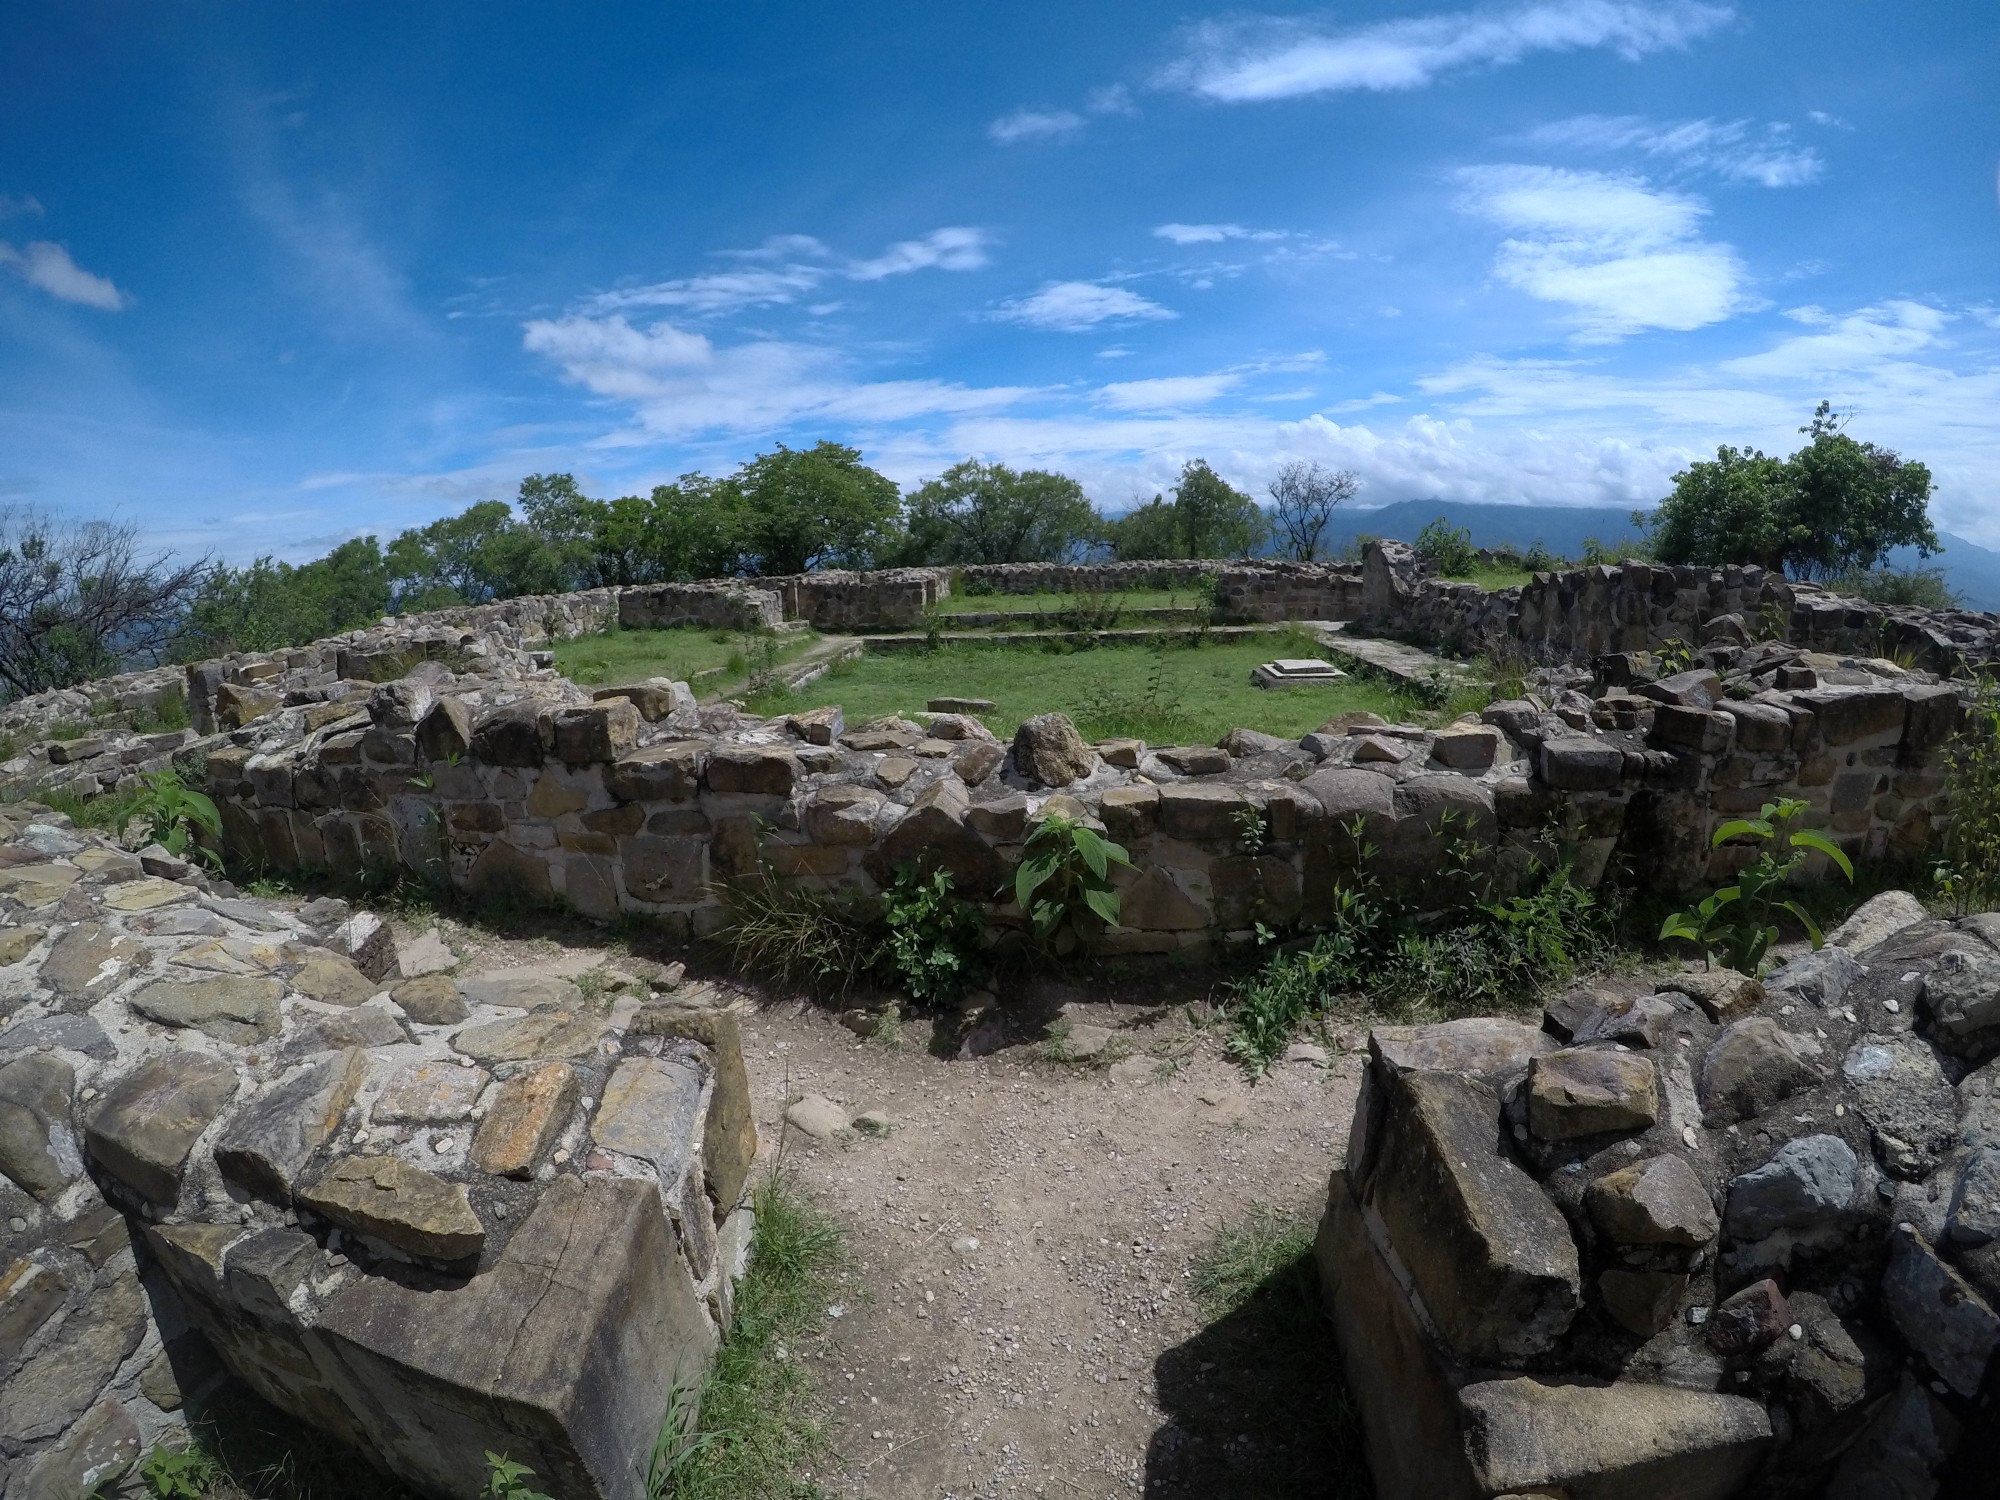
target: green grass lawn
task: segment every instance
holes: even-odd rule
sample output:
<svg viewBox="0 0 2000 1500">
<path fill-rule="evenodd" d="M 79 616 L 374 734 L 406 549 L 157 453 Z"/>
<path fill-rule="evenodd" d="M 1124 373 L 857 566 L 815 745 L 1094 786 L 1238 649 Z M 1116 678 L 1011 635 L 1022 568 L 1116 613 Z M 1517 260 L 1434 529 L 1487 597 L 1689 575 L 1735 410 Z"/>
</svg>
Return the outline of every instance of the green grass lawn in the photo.
<svg viewBox="0 0 2000 1500">
<path fill-rule="evenodd" d="M 1191 587 L 1177 590 L 1139 589 L 1106 592 L 1084 591 L 1073 593 L 1054 592 L 969 594 L 955 593 L 936 606 L 943 614 L 982 613 L 1058 614 L 1079 609 L 1095 614 L 1114 609 L 1174 608 L 1191 610 L 1201 602 L 1201 596 Z"/>
<path fill-rule="evenodd" d="M 932 696 L 985 697 L 998 706 L 981 718 L 997 735 L 1008 738 L 1025 718 L 1055 709 L 1069 714 L 1087 738 L 1135 736 L 1154 744 L 1211 742 L 1235 726 L 1296 738 L 1338 713 L 1364 709 L 1406 721 L 1422 713 L 1418 706 L 1375 681 L 1354 677 L 1333 686 L 1264 690 L 1250 684 L 1251 668 L 1276 657 L 1321 657 L 1323 648 L 1304 634 L 1274 635 L 1200 646 L 1110 647 L 1070 651 L 1029 647 L 950 646 L 935 651 L 874 654 L 843 664 L 796 693 L 773 692 L 751 700 L 752 711 L 770 715 L 838 702 L 851 725 L 888 715 L 918 715 Z"/>
<path fill-rule="evenodd" d="M 1492 565 L 1481 565 L 1468 573 L 1444 575 L 1452 581 L 1465 581 L 1477 583 L 1489 592 L 1528 583 L 1534 575 L 1529 570 Z"/>
<path fill-rule="evenodd" d="M 576 682 L 587 686 L 638 681 L 657 675 L 688 682 L 699 672 L 723 667 L 720 679 L 705 679 L 694 688 L 700 697 L 745 680 L 753 668 L 786 662 L 807 650 L 818 638 L 810 631 L 778 634 L 685 628 L 653 630 L 619 630 L 557 643 L 554 648 L 556 668 Z"/>
</svg>

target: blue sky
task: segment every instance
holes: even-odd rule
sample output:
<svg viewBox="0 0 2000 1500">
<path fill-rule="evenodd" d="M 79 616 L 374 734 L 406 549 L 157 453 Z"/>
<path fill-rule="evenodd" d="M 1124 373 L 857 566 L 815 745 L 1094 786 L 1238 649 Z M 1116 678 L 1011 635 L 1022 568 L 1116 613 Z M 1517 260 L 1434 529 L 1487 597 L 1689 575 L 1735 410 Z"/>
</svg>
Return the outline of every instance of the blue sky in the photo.
<svg viewBox="0 0 2000 1500">
<path fill-rule="evenodd" d="M 1658 498 L 1675 468 L 1726 440 L 1786 451 L 1821 395 L 1856 413 L 1853 431 L 1931 463 L 1941 525 L 2000 547 L 2000 9 L 1986 3 L 1542 0 L 1475 8 L 1382 4 L 1179 13 L 1137 3 L 600 5 L 13 3 L 0 18 L 0 500 L 126 517 L 177 548 L 304 558 L 362 530 L 386 534 L 511 490 L 524 472 L 569 468 L 596 494 L 633 493 L 690 468 L 722 470 L 778 441 L 847 440 L 905 484 L 969 455 L 1066 468 L 1111 509 L 1151 494 L 1196 454 L 1254 491 L 1290 456 L 1356 469 L 1366 504 L 1411 498 L 1637 505 Z"/>
</svg>

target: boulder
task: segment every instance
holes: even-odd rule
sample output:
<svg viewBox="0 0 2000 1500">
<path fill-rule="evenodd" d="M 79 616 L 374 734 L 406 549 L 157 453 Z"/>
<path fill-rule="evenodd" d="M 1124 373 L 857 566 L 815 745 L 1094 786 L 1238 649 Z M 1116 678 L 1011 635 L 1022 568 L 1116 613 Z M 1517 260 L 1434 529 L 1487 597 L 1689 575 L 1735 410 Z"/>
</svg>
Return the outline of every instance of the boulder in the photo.
<svg viewBox="0 0 2000 1500">
<path fill-rule="evenodd" d="M 106 1172 L 150 1203 L 170 1208 L 177 1200 L 182 1171 L 197 1140 L 235 1095 L 239 1086 L 234 1070 L 222 1060 L 195 1052 L 175 1051 L 154 1056 L 114 1084 L 98 1102 L 85 1128 L 85 1150 Z"/>
<path fill-rule="evenodd" d="M 1808 1234 L 1837 1224 L 1854 1203 L 1860 1184 L 1860 1163 L 1852 1148 L 1837 1135 L 1816 1134 L 1788 1142 L 1763 1166 L 1733 1178 L 1729 1186 L 1723 1224 L 1733 1240 L 1756 1242 L 1782 1230 Z"/>
<path fill-rule="evenodd" d="M 1531 1130 L 1543 1141 L 1558 1141 L 1606 1133 L 1647 1129 L 1657 1121 L 1660 1107 L 1657 1073 L 1651 1059 L 1606 1048 L 1573 1048 L 1538 1056 L 1530 1064 L 1528 1082 L 1528 1116 Z"/>
<path fill-rule="evenodd" d="M 1929 913 L 1919 900 L 1907 891 L 1893 890 L 1883 892 L 1869 899 L 1826 936 L 1827 945 L 1859 953 L 1875 947 L 1906 927 L 1929 920 Z"/>
<path fill-rule="evenodd" d="M 1752 1119 L 1793 1095 L 1817 1086 L 1824 1076 L 1813 1060 L 1821 1049 L 1814 1038 L 1788 1031 L 1768 1016 L 1755 1015 L 1728 1026 L 1711 1045 L 1702 1062 L 1697 1089 L 1706 1122 L 1714 1127 Z"/>
<path fill-rule="evenodd" d="M 1061 713 L 1046 713 L 1026 720 L 1018 727 L 1012 746 L 1012 756 L 1016 772 L 1044 786 L 1061 787 L 1088 776 L 1097 764 L 1096 752 L 1086 744 L 1068 716 Z"/>
<path fill-rule="evenodd" d="M 1616 1245 L 1667 1246 L 1691 1249 L 1704 1247 L 1714 1238 L 1720 1226 L 1713 1203 L 1699 1176 L 1679 1157 L 1663 1154 L 1605 1174 L 1591 1184 L 1585 1195 L 1586 1208 L 1599 1232 Z"/>
</svg>

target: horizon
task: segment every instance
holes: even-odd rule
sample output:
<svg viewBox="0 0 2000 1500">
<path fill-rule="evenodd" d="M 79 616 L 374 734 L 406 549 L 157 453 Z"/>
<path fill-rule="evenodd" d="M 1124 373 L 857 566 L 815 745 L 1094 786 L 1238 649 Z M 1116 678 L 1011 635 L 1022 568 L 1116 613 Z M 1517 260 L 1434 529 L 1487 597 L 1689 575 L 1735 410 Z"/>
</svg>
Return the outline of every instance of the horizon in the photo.
<svg viewBox="0 0 2000 1500">
<path fill-rule="evenodd" d="M 725 471 L 778 443 L 847 442 L 906 489 L 966 456 L 1073 473 L 1106 511 L 1148 499 L 1196 456 L 1253 495 L 1293 457 L 1358 472 L 1357 511 L 1408 501 L 1650 509 L 1676 470 L 1725 443 L 1787 453 L 1821 397 L 1852 416 L 1850 432 L 1931 467 L 1935 525 L 1981 547 L 2000 548 L 2000 319 L 1992 276 L 2000 213 L 1990 78 L 2000 59 L 2000 15 L 1884 5 L 1605 0 L 1208 10 L 1171 24 L 1132 2 L 1094 9 L 880 6 L 852 16 L 790 4 L 728 14 L 665 14 L 628 4 L 561 18 L 451 4 L 411 15 L 379 5 L 280 13 L 211 5 L 67 7 L 40 1 L 9 12 L 0 156 L 0 501 L 134 523 L 150 544 L 241 564 L 262 553 L 295 562 L 512 494 L 525 473 L 571 471 L 591 494 L 641 493 L 690 469 Z"/>
</svg>

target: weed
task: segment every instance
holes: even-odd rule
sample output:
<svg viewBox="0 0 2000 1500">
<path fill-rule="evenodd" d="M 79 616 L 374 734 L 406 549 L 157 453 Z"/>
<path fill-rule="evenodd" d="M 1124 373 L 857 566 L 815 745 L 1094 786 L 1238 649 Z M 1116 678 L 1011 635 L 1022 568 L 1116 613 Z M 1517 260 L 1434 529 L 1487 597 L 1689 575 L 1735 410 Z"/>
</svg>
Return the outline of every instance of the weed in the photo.
<svg viewBox="0 0 2000 1500">
<path fill-rule="evenodd" d="M 1479 565 L 1480 559 L 1466 528 L 1455 528 L 1442 516 L 1422 527 L 1413 546 L 1418 556 L 1429 562 L 1436 573 L 1444 577 L 1470 576 Z"/>
<path fill-rule="evenodd" d="M 780 1170 L 765 1179 L 754 1196 L 756 1235 L 749 1266 L 736 1292 L 733 1323 L 700 1390 L 699 1420 L 689 1425 L 683 1410 L 668 1417 L 679 1429 L 649 1477 L 648 1500 L 787 1500 L 814 1492 L 799 1488 L 800 1475 L 825 1451 L 826 1437 L 820 1418 L 821 1401 L 803 1357 L 805 1344 L 824 1326 L 824 1306 L 838 1298 L 836 1282 L 846 1263 L 846 1250 L 838 1226 L 799 1194 Z"/>
<path fill-rule="evenodd" d="M 191 719 L 187 699 L 183 693 L 171 692 L 163 695 L 156 703 L 134 710 L 130 720 L 130 728 L 134 733 L 145 734 L 173 732 L 191 727 Z"/>
<path fill-rule="evenodd" d="M 195 831 L 206 834 L 210 840 L 221 840 L 221 820 L 215 804 L 207 795 L 186 786 L 177 772 L 169 769 L 140 776 L 141 787 L 132 812 L 147 821 L 149 842 L 161 845 L 171 854 L 180 855 L 191 851 L 219 872 L 223 868 L 220 855 L 212 844 L 191 843 Z"/>
<path fill-rule="evenodd" d="M 1213 1319 L 1237 1311 L 1273 1282 L 1281 1286 L 1296 1313 L 1307 1318 L 1319 1315 L 1319 1289 L 1310 1265 L 1314 1225 L 1306 1215 L 1283 1214 L 1261 1203 L 1252 1205 L 1243 1224 L 1223 1228 L 1208 1248 L 1196 1258 L 1192 1271 L 1193 1289 L 1204 1314 Z"/>
<path fill-rule="evenodd" d="M 1695 664 L 1695 649 L 1686 641 L 1678 637 L 1670 637 L 1657 647 L 1655 653 L 1660 674 L 1667 676 L 1690 670 Z"/>
<path fill-rule="evenodd" d="M 1071 951 L 1095 919 L 1106 925 L 1117 925 L 1121 899 L 1109 882 L 1109 867 L 1114 864 L 1132 868 L 1127 851 L 1077 820 L 1056 816 L 1045 818 L 1026 841 L 1013 890 L 1020 908 L 1030 916 L 1036 937 L 1060 953 Z"/>
<path fill-rule="evenodd" d="M 852 892 L 825 893 L 787 884 L 765 868 L 750 877 L 718 884 L 714 889 L 726 916 L 720 939 L 740 968 L 785 986 L 843 994 L 872 966 L 881 941 L 879 922 Z"/>
<path fill-rule="evenodd" d="M 176 1448 L 157 1448 L 148 1455 L 140 1467 L 141 1478 L 156 1500 L 201 1500 L 220 1476 L 221 1467 L 212 1455 L 196 1446 Z"/>
<path fill-rule="evenodd" d="M 534 1477 L 534 1471 L 504 1455 L 496 1454 L 489 1450 L 484 1454 L 489 1470 L 485 1486 L 480 1490 L 481 1500 L 554 1500 L 550 1495 L 532 1488 L 526 1481 Z"/>
<path fill-rule="evenodd" d="M 90 731 L 90 725 L 75 721 L 59 721 L 49 725 L 44 729 L 42 738 L 52 741 L 68 742 L 84 738 Z"/>
<path fill-rule="evenodd" d="M 877 967 L 921 1004 L 943 1004 L 967 990 L 973 977 L 983 924 L 977 908 L 953 895 L 951 872 L 940 868 L 926 874 L 908 865 L 899 869 L 892 887 L 883 896 L 883 919 L 887 929 L 876 956 Z"/>
<path fill-rule="evenodd" d="M 1824 833 L 1794 826 L 1808 804 L 1796 798 L 1763 805 L 1758 818 L 1732 820 L 1716 828 L 1710 847 L 1719 848 L 1735 839 L 1755 839 L 1765 846 L 1754 860 L 1739 872 L 1737 883 L 1718 889 L 1692 909 L 1669 914 L 1658 937 L 1694 942 L 1701 950 L 1706 964 L 1712 968 L 1718 948 L 1725 953 L 1728 967 L 1753 976 L 1759 973 L 1769 946 L 1779 937 L 1773 914 L 1782 909 L 1802 924 L 1815 951 L 1823 945 L 1822 932 L 1808 911 L 1795 899 L 1780 896 L 1787 883 L 1815 852 L 1823 856 L 1851 882 L 1855 876 L 1850 858 Z"/>
<path fill-rule="evenodd" d="M 1989 676 L 1980 678 L 1964 720 L 1944 760 L 1947 821 L 1941 859 L 1933 871 L 1936 887 L 1956 915 L 1964 915 L 2000 903 L 2000 686 Z"/>
</svg>

